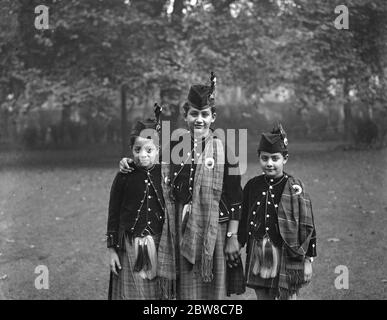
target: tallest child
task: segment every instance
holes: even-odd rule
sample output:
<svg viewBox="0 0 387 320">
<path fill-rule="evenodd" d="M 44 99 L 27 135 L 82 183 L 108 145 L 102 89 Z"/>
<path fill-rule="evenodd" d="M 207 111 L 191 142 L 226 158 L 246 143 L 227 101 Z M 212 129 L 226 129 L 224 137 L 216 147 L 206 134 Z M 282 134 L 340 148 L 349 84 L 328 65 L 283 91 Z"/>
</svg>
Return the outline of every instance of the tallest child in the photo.
<svg viewBox="0 0 387 320">
<path fill-rule="evenodd" d="M 242 206 L 241 174 L 229 174 L 238 166 L 233 159 L 227 159 L 225 155 L 230 156 L 221 140 L 215 137 L 210 126 L 216 121 L 215 92 L 215 77 L 212 72 L 210 85 L 197 84 L 190 87 L 187 100 L 183 107 L 184 120 L 187 124 L 188 131 L 180 136 L 179 141 L 171 141 L 171 163 L 163 174 L 163 181 L 164 195 L 168 212 L 174 212 L 175 216 L 169 218 L 169 222 L 174 222 L 175 238 L 174 248 L 175 256 L 169 258 L 175 262 L 176 269 L 177 293 L 177 299 L 222 299 L 226 296 L 227 263 L 231 266 L 236 266 L 239 259 L 239 245 L 237 235 Z M 178 144 L 183 146 L 184 154 L 176 164 L 174 152 Z M 127 159 L 123 158 L 120 163 L 121 172 L 128 166 Z M 160 263 L 160 268 L 164 268 L 167 264 Z"/>
</svg>

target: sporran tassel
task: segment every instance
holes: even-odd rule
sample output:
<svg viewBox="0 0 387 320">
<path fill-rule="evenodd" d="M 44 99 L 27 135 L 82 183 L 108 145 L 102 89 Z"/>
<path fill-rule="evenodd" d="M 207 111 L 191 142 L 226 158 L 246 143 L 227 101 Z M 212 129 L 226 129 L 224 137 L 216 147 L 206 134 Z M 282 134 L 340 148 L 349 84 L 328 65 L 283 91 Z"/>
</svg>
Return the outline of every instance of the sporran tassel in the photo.
<svg viewBox="0 0 387 320">
<path fill-rule="evenodd" d="M 268 237 L 264 237 L 263 241 L 262 242 L 262 263 L 260 272 L 260 276 L 265 279 L 272 278 L 276 277 L 277 275 L 279 260 L 279 254 L 278 250 L 272 243 Z"/>
<path fill-rule="evenodd" d="M 253 248 L 253 253 L 251 258 L 254 263 L 252 271 L 253 275 L 257 276 L 260 272 L 261 265 L 260 261 L 262 258 L 262 250 L 258 244 L 255 244 Z"/>
<path fill-rule="evenodd" d="M 143 266 L 142 270 L 144 271 L 148 271 L 151 267 L 150 264 L 150 260 L 148 252 L 148 247 L 147 238 L 144 239 L 144 244 L 143 248 L 144 256 Z"/>
<path fill-rule="evenodd" d="M 136 261 L 134 266 L 133 271 L 138 273 L 142 279 L 147 279 L 151 280 L 155 278 L 157 274 L 157 255 L 156 246 L 154 240 L 152 236 L 149 235 L 143 238 L 135 237 L 135 251 Z"/>
<path fill-rule="evenodd" d="M 272 245 L 270 241 L 266 236 L 263 240 L 262 246 L 263 256 L 263 264 L 262 262 L 263 267 L 270 269 L 272 268 L 273 262 L 273 250 Z"/>
<path fill-rule="evenodd" d="M 136 259 L 134 267 L 134 272 L 140 272 L 143 266 L 143 244 L 142 239 L 136 237 L 135 240 L 135 253 Z"/>
<path fill-rule="evenodd" d="M 151 280 L 155 278 L 157 274 L 157 253 L 156 248 L 153 237 L 149 235 L 146 237 L 147 245 L 148 267 L 146 272 L 147 276 L 147 279 Z"/>
<path fill-rule="evenodd" d="M 273 278 L 277 276 L 277 274 L 279 266 L 279 253 L 278 249 L 274 246 L 272 247 L 273 257 L 273 263 L 271 277 Z"/>
</svg>

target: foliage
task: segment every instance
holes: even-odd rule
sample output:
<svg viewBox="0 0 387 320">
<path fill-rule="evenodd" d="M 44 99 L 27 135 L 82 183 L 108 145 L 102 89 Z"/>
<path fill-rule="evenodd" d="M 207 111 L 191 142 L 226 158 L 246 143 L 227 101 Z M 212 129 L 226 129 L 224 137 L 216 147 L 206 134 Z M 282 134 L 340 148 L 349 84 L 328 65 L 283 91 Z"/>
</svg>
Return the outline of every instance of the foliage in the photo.
<svg viewBox="0 0 387 320">
<path fill-rule="evenodd" d="M 333 26 L 337 15 L 334 10 L 340 1 L 275 0 L 204 0 L 193 2 L 181 0 L 170 1 L 164 0 L 21 0 L 17 1 L 3 0 L 0 12 L 0 102 L 3 112 L 12 112 L 14 116 L 42 107 L 50 96 L 59 108 L 68 108 L 80 114 L 83 121 L 88 121 L 97 114 L 106 119 L 117 119 L 119 115 L 119 89 L 125 85 L 130 106 L 152 106 L 151 100 L 161 96 L 172 102 L 175 90 L 179 92 L 179 99 L 185 96 L 189 84 L 196 81 L 206 81 L 211 70 L 218 74 L 218 85 L 223 91 L 232 86 L 241 87 L 251 109 L 258 105 L 265 94 L 280 86 L 288 88 L 295 98 L 295 115 L 306 112 L 316 113 L 322 104 L 329 114 L 334 114 L 338 105 L 343 109 L 345 129 L 352 132 L 358 117 L 377 117 L 387 109 L 386 66 L 387 5 L 385 1 L 348 0 L 346 4 L 350 14 L 350 30 L 338 30 Z M 34 7 L 45 3 L 50 9 L 50 29 L 42 31 L 33 28 L 35 16 Z M 360 108 L 354 108 L 354 100 L 360 102 Z"/>
</svg>

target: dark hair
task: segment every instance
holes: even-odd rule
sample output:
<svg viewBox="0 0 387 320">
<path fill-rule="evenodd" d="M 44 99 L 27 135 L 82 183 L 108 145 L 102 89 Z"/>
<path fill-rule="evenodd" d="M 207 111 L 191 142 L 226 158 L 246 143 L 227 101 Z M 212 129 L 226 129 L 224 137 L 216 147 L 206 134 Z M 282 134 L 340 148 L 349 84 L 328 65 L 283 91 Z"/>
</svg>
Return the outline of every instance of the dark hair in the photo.
<svg viewBox="0 0 387 320">
<path fill-rule="evenodd" d="M 131 135 L 129 139 L 129 143 L 130 149 L 132 149 L 136 141 L 136 139 L 140 137 L 141 136 L 135 135 Z M 154 143 L 157 148 L 160 149 L 160 145 L 157 146 L 156 142 L 155 144 L 155 139 L 156 137 L 149 136 L 147 137 L 143 137 L 141 138 L 151 139 Z"/>
<path fill-rule="evenodd" d="M 130 139 L 129 141 L 129 145 L 131 149 L 135 143 L 135 142 L 138 137 L 138 136 L 131 135 L 129 139 Z"/>
<path fill-rule="evenodd" d="M 192 104 L 187 101 L 187 102 L 184 103 L 183 108 L 183 114 L 185 118 L 187 114 L 190 107 L 194 107 L 195 108 Z M 216 108 L 213 104 L 213 106 L 211 106 L 211 110 L 212 114 L 216 113 Z"/>
</svg>

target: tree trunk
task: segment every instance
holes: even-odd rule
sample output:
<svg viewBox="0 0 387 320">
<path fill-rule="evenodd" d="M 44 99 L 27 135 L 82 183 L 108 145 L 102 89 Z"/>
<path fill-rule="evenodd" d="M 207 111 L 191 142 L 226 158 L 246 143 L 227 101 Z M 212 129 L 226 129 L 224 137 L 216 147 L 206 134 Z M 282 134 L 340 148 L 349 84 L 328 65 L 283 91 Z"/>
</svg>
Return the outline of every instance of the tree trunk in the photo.
<svg viewBox="0 0 387 320">
<path fill-rule="evenodd" d="M 230 8 L 230 5 L 236 0 L 211 0 L 211 3 L 215 10 L 215 14 L 220 15 L 227 12 Z"/>
<path fill-rule="evenodd" d="M 60 127 L 59 138 L 60 144 L 65 145 L 69 142 L 70 142 L 70 136 L 69 132 L 70 128 L 71 105 L 69 104 L 63 104 L 62 109 L 61 122 Z"/>
<path fill-rule="evenodd" d="M 160 17 L 163 12 L 165 4 L 166 4 L 166 0 L 145 0 L 147 1 L 141 0 L 131 0 L 132 5 L 138 10 L 141 12 L 145 13 L 151 17 L 155 18 Z"/>
<path fill-rule="evenodd" d="M 174 22 L 180 22 L 183 16 L 183 10 L 185 6 L 184 3 L 186 1 L 182 0 L 175 0 L 173 5 L 172 20 Z"/>
<path fill-rule="evenodd" d="M 122 146 L 121 155 L 123 156 L 127 155 L 127 151 L 129 143 L 128 142 L 128 126 L 127 119 L 126 98 L 126 85 L 122 85 L 121 88 L 121 128 Z"/>
<path fill-rule="evenodd" d="M 349 87 L 348 82 L 349 81 L 345 80 L 343 88 L 344 104 L 344 133 L 344 137 L 346 141 L 350 141 L 352 138 L 352 131 L 353 117 L 351 108 L 351 104 L 349 96 Z"/>
</svg>

